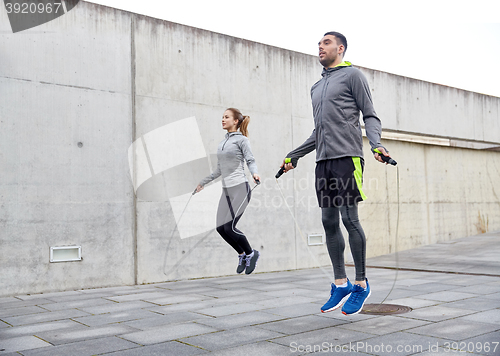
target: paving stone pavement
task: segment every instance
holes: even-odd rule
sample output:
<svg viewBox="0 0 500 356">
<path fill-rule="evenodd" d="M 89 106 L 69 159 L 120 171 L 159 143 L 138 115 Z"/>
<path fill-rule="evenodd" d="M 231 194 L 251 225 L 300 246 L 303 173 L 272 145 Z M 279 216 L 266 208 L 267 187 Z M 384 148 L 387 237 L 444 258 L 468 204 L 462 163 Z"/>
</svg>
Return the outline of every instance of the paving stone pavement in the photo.
<svg viewBox="0 0 500 356">
<path fill-rule="evenodd" d="M 344 316 L 339 310 L 323 314 L 319 308 L 329 298 L 330 281 L 319 268 L 301 270 L 228 276 L 153 284 L 4 297 L 0 299 L 0 356 L 112 355 L 116 356 L 187 355 L 248 356 L 324 354 L 349 355 L 500 355 L 500 232 L 484 234 L 400 252 L 397 278 L 394 288 L 385 303 L 404 305 L 414 309 L 406 314 Z M 392 254 L 369 259 L 367 272 L 373 292 L 367 303 L 380 303 L 390 291 L 396 276 L 396 257 Z M 354 277 L 354 267 L 348 267 L 348 275 Z"/>
</svg>

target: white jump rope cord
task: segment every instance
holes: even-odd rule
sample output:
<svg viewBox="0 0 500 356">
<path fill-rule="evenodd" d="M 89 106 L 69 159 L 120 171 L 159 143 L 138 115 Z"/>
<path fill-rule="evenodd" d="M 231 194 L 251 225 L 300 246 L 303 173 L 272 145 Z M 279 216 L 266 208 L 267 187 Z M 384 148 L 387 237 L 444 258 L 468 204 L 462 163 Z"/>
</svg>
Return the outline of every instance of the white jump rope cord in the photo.
<svg viewBox="0 0 500 356">
<path fill-rule="evenodd" d="M 169 243 L 169 245 L 167 245 L 167 249 L 165 253 L 165 256 L 163 266 L 163 271 L 164 275 L 168 275 L 165 273 L 166 261 L 167 263 L 166 255 L 167 257 L 168 248 L 175 232 L 182 218 L 187 207 L 188 206 L 191 199 L 194 195 L 196 191 L 196 189 L 190 196 L 179 218 L 174 227 L 170 236 Z"/>
<path fill-rule="evenodd" d="M 277 178 L 276 178 L 276 182 L 278 186 L 284 202 L 293 219 L 301 237 L 306 246 L 308 251 L 315 261 L 317 265 L 321 270 L 328 278 L 330 280 L 333 282 L 331 275 L 326 271 L 324 267 L 321 266 L 321 264 L 317 258 L 312 252 L 309 247 L 309 246 L 306 241 L 298 223 L 290 207 L 287 202 L 280 185 Z"/>
<path fill-rule="evenodd" d="M 396 166 L 397 172 L 397 219 L 396 223 L 395 244 L 395 253 L 396 271 L 392 287 L 391 288 L 387 295 L 382 301 L 379 305 L 382 305 L 392 292 L 395 286 L 397 279 L 399 270 L 398 247 L 398 243 L 400 215 L 400 183 L 399 170 L 399 166 Z"/>
</svg>

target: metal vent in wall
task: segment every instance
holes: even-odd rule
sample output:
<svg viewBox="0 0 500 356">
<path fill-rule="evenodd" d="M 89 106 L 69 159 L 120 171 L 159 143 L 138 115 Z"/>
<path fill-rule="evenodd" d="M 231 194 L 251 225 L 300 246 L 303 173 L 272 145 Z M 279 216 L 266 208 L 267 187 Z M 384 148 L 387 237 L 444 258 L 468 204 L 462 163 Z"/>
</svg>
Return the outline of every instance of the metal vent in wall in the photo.
<svg viewBox="0 0 500 356">
<path fill-rule="evenodd" d="M 61 262 L 80 261 L 82 260 L 81 253 L 81 246 L 63 246 L 59 247 L 50 247 L 50 262 Z"/>
<path fill-rule="evenodd" d="M 313 245 L 323 245 L 324 243 L 324 238 L 323 234 L 309 234 L 308 237 L 308 245 L 312 246 Z"/>
</svg>

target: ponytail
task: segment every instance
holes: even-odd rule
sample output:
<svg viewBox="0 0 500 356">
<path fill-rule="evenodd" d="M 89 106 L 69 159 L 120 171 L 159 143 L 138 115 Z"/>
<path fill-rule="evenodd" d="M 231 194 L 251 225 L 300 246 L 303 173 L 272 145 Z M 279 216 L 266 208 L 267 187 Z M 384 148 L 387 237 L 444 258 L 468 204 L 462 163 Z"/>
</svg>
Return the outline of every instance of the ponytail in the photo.
<svg viewBox="0 0 500 356">
<path fill-rule="evenodd" d="M 248 137 L 248 126 L 250 121 L 250 117 L 248 116 L 243 116 L 243 120 L 240 122 L 239 127 L 239 128 L 241 132 L 244 136 Z"/>
<path fill-rule="evenodd" d="M 239 110 L 235 108 L 228 108 L 227 110 L 231 111 L 233 113 L 233 117 L 238 121 L 237 127 L 244 136 L 248 137 L 248 125 L 250 121 L 250 117 L 248 116 L 243 116 L 240 110 Z"/>
</svg>

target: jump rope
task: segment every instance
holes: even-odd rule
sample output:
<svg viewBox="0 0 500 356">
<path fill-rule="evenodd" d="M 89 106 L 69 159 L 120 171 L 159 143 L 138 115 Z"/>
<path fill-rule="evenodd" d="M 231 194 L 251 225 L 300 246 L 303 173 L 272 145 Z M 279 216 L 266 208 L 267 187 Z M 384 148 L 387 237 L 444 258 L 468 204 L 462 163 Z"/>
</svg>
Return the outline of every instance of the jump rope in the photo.
<svg viewBox="0 0 500 356">
<path fill-rule="evenodd" d="M 383 304 L 392 292 L 396 284 L 399 270 L 398 249 L 399 226 L 400 216 L 400 188 L 399 167 L 395 160 L 382 154 L 378 149 L 372 149 L 373 153 L 378 153 L 382 160 L 386 163 L 396 166 L 397 176 L 397 214 L 395 240 L 395 253 L 396 271 L 393 283 L 391 288 L 386 296 L 379 305 Z M 332 277 L 321 264 L 310 248 L 290 206 L 288 204 L 278 180 L 284 172 L 284 167 L 281 167 L 275 177 L 276 178 L 276 182 L 284 202 L 291 216 L 294 221 L 300 236 L 302 240 L 307 247 L 307 250 L 321 271 L 333 282 Z M 242 233 L 235 231 L 235 222 L 241 208 L 253 190 L 260 184 L 260 180 L 256 180 L 256 185 L 248 192 L 234 215 L 232 223 L 232 229 L 234 233 L 245 236 Z M 169 242 L 171 241 L 176 230 L 192 197 L 197 193 L 196 188 L 190 196 L 171 234 Z M 291 163 L 295 169 L 298 159 L 294 158 L 285 158 L 285 164 Z M 163 273 L 167 275 L 165 272 L 166 258 L 164 259 Z"/>
</svg>

